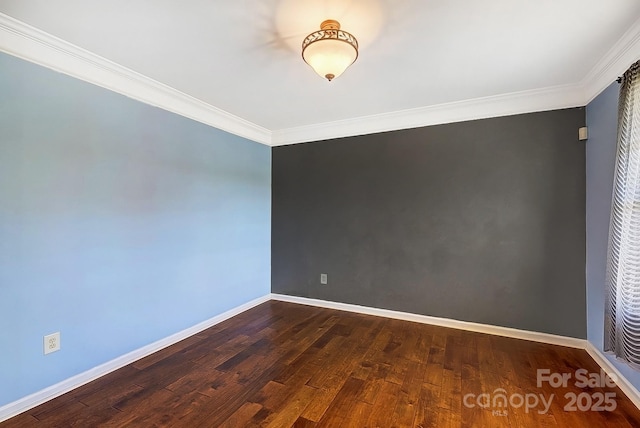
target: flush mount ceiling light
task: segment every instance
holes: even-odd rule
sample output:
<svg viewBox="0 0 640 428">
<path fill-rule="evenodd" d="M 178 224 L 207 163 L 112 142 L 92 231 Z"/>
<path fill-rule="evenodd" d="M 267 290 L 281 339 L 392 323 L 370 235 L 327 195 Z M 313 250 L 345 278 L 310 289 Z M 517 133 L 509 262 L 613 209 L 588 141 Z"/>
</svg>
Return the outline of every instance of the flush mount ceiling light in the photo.
<svg viewBox="0 0 640 428">
<path fill-rule="evenodd" d="M 334 20 L 324 20 L 320 26 L 321 29 L 310 34 L 305 38 L 302 44 L 302 54 L 304 61 L 314 69 L 316 73 L 330 81 L 336 77 L 340 76 L 358 57 L 358 43 L 355 37 L 351 34 L 340 29 L 340 25 L 338 21 Z"/>
</svg>

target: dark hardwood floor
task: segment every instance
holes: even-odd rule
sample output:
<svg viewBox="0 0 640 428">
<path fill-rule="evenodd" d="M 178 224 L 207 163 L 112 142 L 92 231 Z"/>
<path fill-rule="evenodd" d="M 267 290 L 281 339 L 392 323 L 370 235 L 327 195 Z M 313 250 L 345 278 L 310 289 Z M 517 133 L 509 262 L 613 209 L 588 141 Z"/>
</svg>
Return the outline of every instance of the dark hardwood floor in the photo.
<svg viewBox="0 0 640 428">
<path fill-rule="evenodd" d="M 176 344 L 0 424 L 0 428 L 19 427 L 91 427 L 102 426 L 233 427 L 256 426 L 285 427 L 555 427 L 640 427 L 640 412 L 617 387 L 577 387 L 577 369 L 599 374 L 599 368 L 586 351 L 440 327 L 286 303 L 270 301 Z M 554 388 L 547 381 L 537 387 L 537 369 L 548 369 L 549 373 L 570 374 L 567 384 Z M 612 411 L 592 411 L 594 405 L 616 409 Z M 506 408 L 499 399 L 501 393 L 508 399 Z"/>
</svg>

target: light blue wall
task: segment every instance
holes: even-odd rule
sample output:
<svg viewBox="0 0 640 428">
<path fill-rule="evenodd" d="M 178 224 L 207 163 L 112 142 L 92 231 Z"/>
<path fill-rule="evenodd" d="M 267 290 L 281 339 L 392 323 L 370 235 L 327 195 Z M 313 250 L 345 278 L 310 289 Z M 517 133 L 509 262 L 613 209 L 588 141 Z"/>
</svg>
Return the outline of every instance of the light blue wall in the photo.
<svg viewBox="0 0 640 428">
<path fill-rule="evenodd" d="M 270 292 L 270 243 L 271 153 L 269 148 L 21 60 L 0 53 L 0 344 L 0 402 L 1 406 L 167 336 Z M 43 335 L 61 331 L 62 351 L 43 356 Z"/>
<path fill-rule="evenodd" d="M 589 129 L 589 137 L 586 147 L 586 172 L 587 187 L 586 202 L 587 246 L 586 250 L 587 306 L 587 336 L 589 341 L 603 352 L 604 310 L 605 293 L 604 288 L 608 233 L 615 162 L 619 84 L 613 83 L 587 106 L 587 125 Z M 640 388 L 640 373 L 632 369 L 626 364 L 616 361 L 613 356 L 606 356 L 636 388 Z"/>
</svg>

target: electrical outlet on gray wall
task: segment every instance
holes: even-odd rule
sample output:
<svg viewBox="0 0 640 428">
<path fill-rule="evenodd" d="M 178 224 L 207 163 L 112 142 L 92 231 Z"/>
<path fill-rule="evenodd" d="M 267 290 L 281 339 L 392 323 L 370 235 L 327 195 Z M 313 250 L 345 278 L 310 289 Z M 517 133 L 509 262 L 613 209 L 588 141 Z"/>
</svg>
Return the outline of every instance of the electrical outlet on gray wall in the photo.
<svg viewBox="0 0 640 428">
<path fill-rule="evenodd" d="M 320 282 L 322 285 L 326 285 L 328 281 L 328 279 L 327 274 L 322 273 L 324 274 L 320 274 Z"/>
</svg>

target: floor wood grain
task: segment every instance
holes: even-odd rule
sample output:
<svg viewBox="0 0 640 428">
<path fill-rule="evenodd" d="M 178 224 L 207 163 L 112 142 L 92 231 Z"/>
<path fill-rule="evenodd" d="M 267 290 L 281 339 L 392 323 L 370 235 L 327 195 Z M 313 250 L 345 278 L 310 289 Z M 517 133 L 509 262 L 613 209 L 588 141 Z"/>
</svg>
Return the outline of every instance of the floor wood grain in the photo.
<svg viewBox="0 0 640 428">
<path fill-rule="evenodd" d="M 600 373 L 600 369 L 585 351 L 465 331 L 281 302 L 270 301 L 0 424 L 0 428 L 21 427 L 258 427 L 508 427 L 640 427 L 640 412 L 617 387 L 597 386 L 579 388 L 576 384 L 578 370 L 583 369 L 590 374 Z M 537 369 L 572 376 L 565 384 L 554 387 L 546 381 L 538 388 Z M 594 409 L 600 400 L 602 407 L 616 407 L 611 411 Z"/>
</svg>

